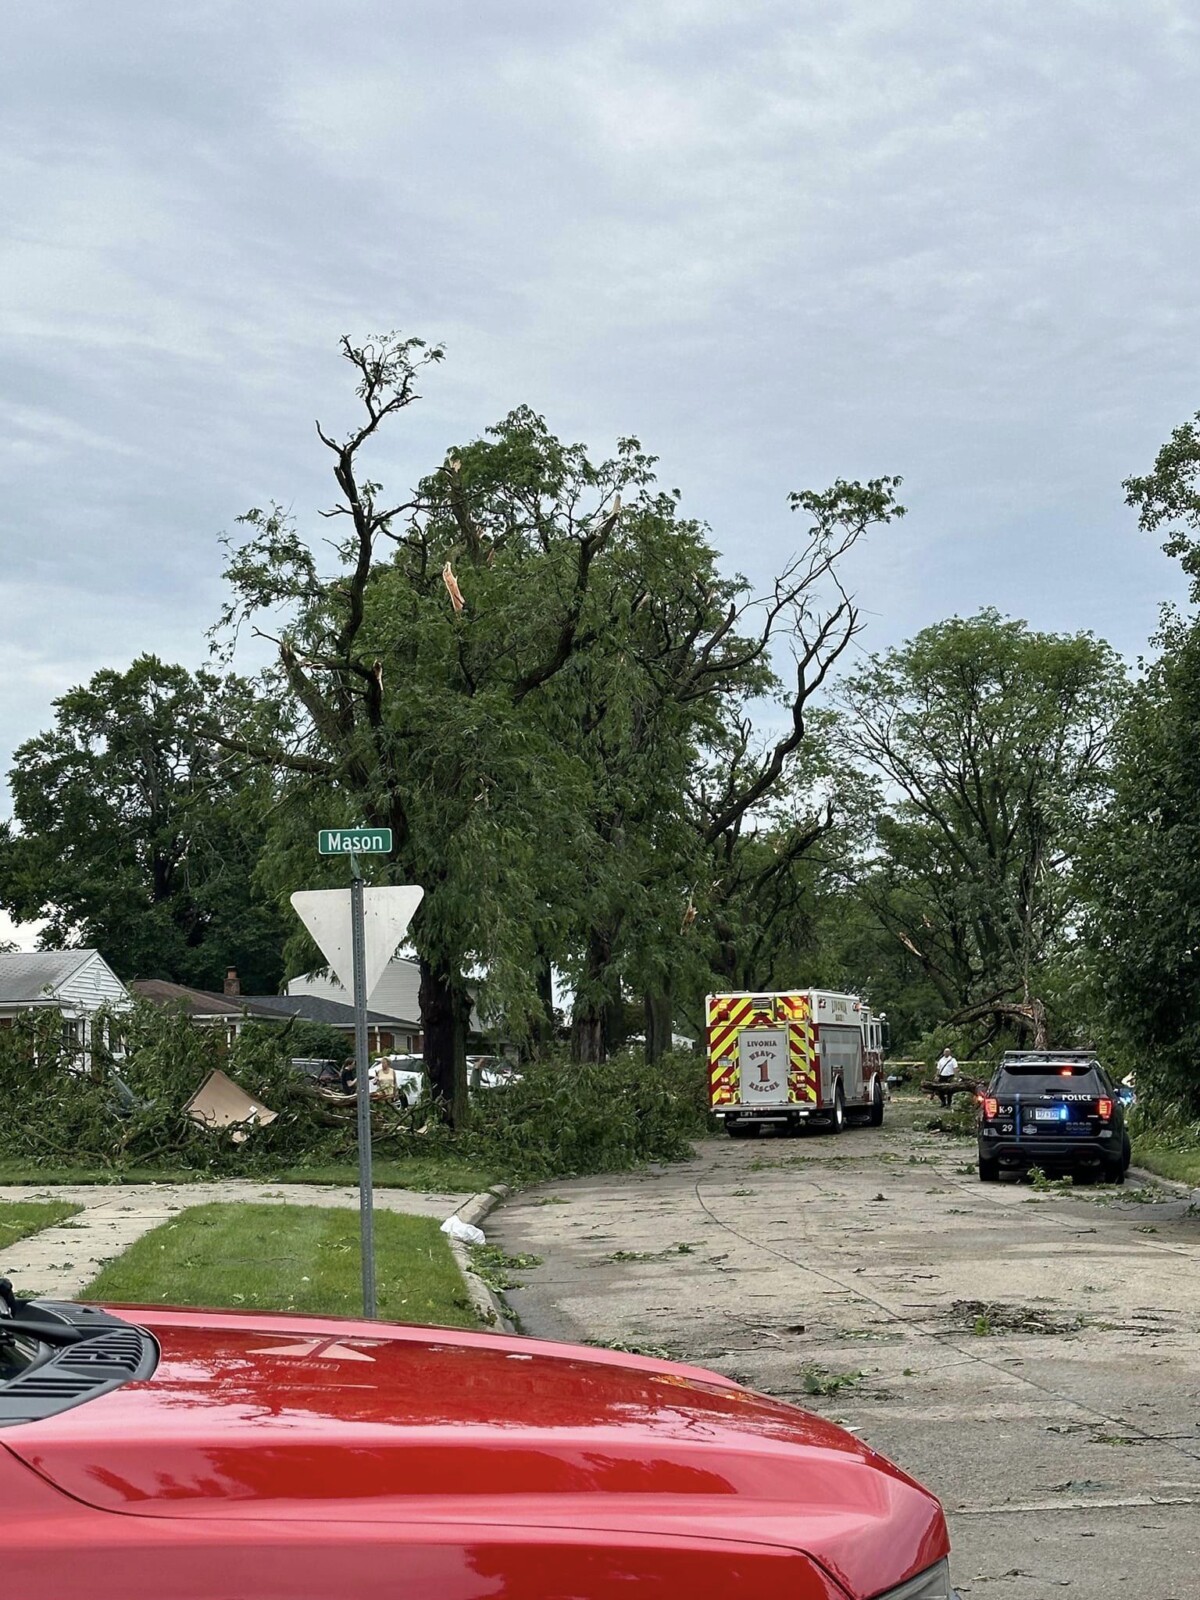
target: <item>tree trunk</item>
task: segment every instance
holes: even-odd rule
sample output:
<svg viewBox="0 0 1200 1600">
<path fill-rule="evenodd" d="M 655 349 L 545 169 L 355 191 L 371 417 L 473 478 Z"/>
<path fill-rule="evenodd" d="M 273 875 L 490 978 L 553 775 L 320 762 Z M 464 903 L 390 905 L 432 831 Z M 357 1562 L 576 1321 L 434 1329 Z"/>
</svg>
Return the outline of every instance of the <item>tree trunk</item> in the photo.
<svg viewBox="0 0 1200 1600">
<path fill-rule="evenodd" d="M 603 1003 L 602 1010 L 603 1026 L 606 1056 L 620 1050 L 626 1043 L 628 1033 L 624 999 L 619 982 L 614 985 L 614 991 Z"/>
<path fill-rule="evenodd" d="M 554 1006 L 552 965 L 548 955 L 539 949 L 535 961 L 534 978 L 539 1010 L 532 1027 L 531 1048 L 535 1056 L 554 1044 L 557 1028 Z"/>
<path fill-rule="evenodd" d="M 571 1046 L 571 1057 L 573 1061 L 586 1064 L 600 1063 L 606 1059 L 603 1015 L 589 1009 L 581 1014 L 576 1014 L 572 1023 Z"/>
<path fill-rule="evenodd" d="M 605 930 L 594 928 L 589 931 L 587 956 L 584 978 L 576 998 L 572 1019 L 571 1058 L 582 1063 L 598 1063 L 607 1059 L 610 994 L 606 992 L 609 962 L 611 957 L 611 942 Z"/>
<path fill-rule="evenodd" d="M 441 1115 L 456 1132 L 466 1128 L 469 1113 L 466 1058 L 466 1046 L 471 1007 L 470 997 L 459 975 L 447 963 L 419 958 L 421 1020 L 424 1039 L 424 1062 L 434 1103 Z"/>
<path fill-rule="evenodd" d="M 724 917 L 717 917 L 715 921 L 714 931 L 717 939 L 717 948 L 712 964 L 714 973 L 721 979 L 723 989 L 728 992 L 736 991 L 740 987 L 737 982 L 738 962 L 738 953 L 734 929 Z"/>
<path fill-rule="evenodd" d="M 673 1028 L 673 1007 L 669 993 L 665 989 L 660 991 L 648 991 L 644 997 L 645 1019 L 646 1055 L 648 1062 L 658 1062 L 671 1047 Z"/>
</svg>

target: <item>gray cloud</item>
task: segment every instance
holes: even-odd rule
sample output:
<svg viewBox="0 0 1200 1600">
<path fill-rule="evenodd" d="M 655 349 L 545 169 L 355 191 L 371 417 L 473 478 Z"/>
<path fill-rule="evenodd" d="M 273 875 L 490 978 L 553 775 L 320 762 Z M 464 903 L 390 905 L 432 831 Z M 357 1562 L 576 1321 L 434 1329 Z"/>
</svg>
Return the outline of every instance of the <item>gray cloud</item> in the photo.
<svg viewBox="0 0 1200 1600">
<path fill-rule="evenodd" d="M 1119 484 L 1200 401 L 1197 382 L 1195 8 L 1184 3 L 861 0 L 854 5 L 786 0 L 509 0 L 264 0 L 97 6 L 60 0 L 10 23 L 0 117 L 2 526 L 0 756 L 47 722 L 52 693 L 145 647 L 195 662 L 220 598 L 217 534 L 245 507 L 276 495 L 307 517 L 329 494 L 312 418 L 336 424 L 350 413 L 336 337 L 395 325 L 448 341 L 451 362 L 428 379 L 426 401 L 381 448 L 379 470 L 403 482 L 517 402 L 530 401 L 561 431 L 604 448 L 617 433 L 638 432 L 740 568 L 763 578 L 794 542 L 785 492 L 845 475 L 903 472 L 912 515 L 859 556 L 854 575 L 878 647 L 946 614 L 991 602 L 1046 627 L 1091 627 L 1136 653 L 1179 579 L 1122 508 Z"/>
</svg>

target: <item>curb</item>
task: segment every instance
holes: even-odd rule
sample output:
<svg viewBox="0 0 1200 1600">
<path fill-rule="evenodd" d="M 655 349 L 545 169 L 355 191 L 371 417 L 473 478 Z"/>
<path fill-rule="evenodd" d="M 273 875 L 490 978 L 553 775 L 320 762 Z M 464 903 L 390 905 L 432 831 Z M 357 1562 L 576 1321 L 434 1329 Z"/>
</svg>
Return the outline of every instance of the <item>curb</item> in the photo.
<svg viewBox="0 0 1200 1600">
<path fill-rule="evenodd" d="M 1132 1164 L 1127 1170 L 1127 1176 L 1134 1176 L 1141 1181 L 1169 1189 L 1200 1203 L 1200 1189 L 1179 1180 L 1171 1179 Z"/>
<path fill-rule="evenodd" d="M 517 1331 L 501 1298 L 474 1270 L 468 1245 L 448 1235 L 447 1240 L 466 1287 L 471 1303 L 485 1328 L 512 1334 Z M 511 1193 L 510 1187 L 504 1184 L 498 1184 L 476 1194 L 462 1204 L 455 1213 L 464 1223 L 477 1226 Z"/>
</svg>

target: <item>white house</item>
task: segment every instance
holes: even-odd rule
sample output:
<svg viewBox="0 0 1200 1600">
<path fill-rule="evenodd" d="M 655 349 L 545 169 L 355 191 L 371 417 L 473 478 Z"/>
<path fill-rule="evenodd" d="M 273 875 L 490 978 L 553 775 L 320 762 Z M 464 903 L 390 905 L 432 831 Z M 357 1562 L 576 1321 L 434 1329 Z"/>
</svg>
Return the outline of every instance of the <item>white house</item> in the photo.
<svg viewBox="0 0 1200 1600">
<path fill-rule="evenodd" d="M 59 1012 L 63 1023 L 65 1041 L 86 1053 L 90 1046 L 95 1015 L 104 1007 L 123 1009 L 131 1004 L 129 992 L 96 949 L 72 949 L 57 951 L 0 953 L 0 1027 L 10 1027 L 18 1017 L 40 1011 Z"/>
<path fill-rule="evenodd" d="M 404 958 L 396 958 L 389 963 L 369 999 L 370 1009 L 396 1020 L 393 1033 L 396 1042 L 394 1048 L 400 1053 L 420 1053 L 423 1043 L 420 1019 L 419 990 L 420 984 L 418 963 Z M 347 1006 L 352 1005 L 352 997 L 335 977 L 311 973 L 288 981 L 286 991 L 288 996 L 309 996 Z"/>
<path fill-rule="evenodd" d="M 418 963 L 411 959 L 397 956 L 389 963 L 368 999 L 371 1009 L 394 1019 L 403 1019 L 396 1031 L 398 1051 L 420 1053 L 423 1041 L 420 1018 L 420 973 Z M 313 996 L 350 1005 L 353 998 L 335 977 L 311 973 L 288 981 L 286 991 L 289 996 Z M 486 1030 L 477 1008 L 473 1005 L 469 1028 L 471 1036 L 482 1037 Z M 400 1027 L 410 1029 L 407 1044 L 399 1042 L 402 1037 Z"/>
</svg>

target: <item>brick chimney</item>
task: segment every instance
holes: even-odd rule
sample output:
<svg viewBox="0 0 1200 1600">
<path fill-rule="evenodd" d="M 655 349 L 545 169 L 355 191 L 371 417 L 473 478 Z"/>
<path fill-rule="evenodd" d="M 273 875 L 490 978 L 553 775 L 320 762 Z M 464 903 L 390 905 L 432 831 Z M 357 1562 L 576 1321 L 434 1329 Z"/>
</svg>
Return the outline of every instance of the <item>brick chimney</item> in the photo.
<svg viewBox="0 0 1200 1600">
<path fill-rule="evenodd" d="M 239 996 L 241 992 L 240 983 L 236 967 L 231 966 L 227 970 L 224 982 L 224 995 L 229 996 Z"/>
</svg>

